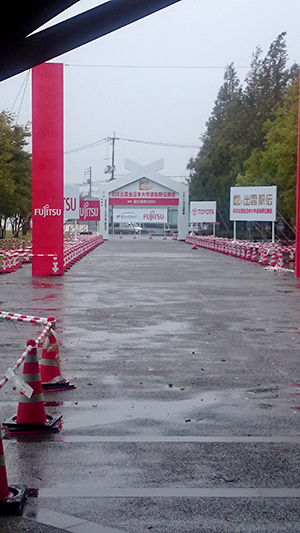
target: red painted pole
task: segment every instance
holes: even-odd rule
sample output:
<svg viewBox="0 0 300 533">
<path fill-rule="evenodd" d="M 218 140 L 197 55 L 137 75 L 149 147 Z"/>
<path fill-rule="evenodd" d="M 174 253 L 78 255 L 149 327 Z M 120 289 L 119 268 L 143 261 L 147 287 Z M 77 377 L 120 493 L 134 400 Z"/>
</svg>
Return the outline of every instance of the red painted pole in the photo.
<svg viewBox="0 0 300 533">
<path fill-rule="evenodd" d="M 63 64 L 51 63 L 43 63 L 32 70 L 32 202 L 32 216 L 33 224 L 32 247 L 33 252 L 32 263 L 32 276 L 48 276 L 52 274 L 63 274 Z M 53 269 L 53 259 L 56 255 L 58 262 L 58 269 Z"/>
<path fill-rule="evenodd" d="M 298 148 L 297 171 L 297 188 L 296 209 L 296 244 L 295 267 L 295 276 L 300 278 L 300 71 L 299 73 L 299 93 L 298 116 Z"/>
</svg>

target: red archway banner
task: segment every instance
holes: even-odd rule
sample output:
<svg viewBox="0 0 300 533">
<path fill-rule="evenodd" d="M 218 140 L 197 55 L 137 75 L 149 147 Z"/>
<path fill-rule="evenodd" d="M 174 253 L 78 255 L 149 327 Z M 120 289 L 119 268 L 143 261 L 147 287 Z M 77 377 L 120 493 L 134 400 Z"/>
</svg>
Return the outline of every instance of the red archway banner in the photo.
<svg viewBox="0 0 300 533">
<path fill-rule="evenodd" d="M 32 276 L 48 276 L 52 274 L 63 274 L 63 64 L 51 63 L 44 63 L 32 69 L 32 205 L 33 239 Z M 53 270 L 54 261 L 58 267 Z"/>
</svg>

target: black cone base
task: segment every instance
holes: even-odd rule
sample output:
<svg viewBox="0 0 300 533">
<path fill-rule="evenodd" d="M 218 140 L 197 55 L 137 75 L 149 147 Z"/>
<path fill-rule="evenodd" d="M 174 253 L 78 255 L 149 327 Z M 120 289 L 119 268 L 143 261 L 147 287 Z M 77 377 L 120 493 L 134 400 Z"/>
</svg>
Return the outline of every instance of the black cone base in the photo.
<svg viewBox="0 0 300 533">
<path fill-rule="evenodd" d="M 76 389 L 76 385 L 72 384 L 65 380 L 62 381 L 57 383 L 42 383 L 42 390 L 45 392 L 50 392 L 61 391 L 65 390 Z"/>
<path fill-rule="evenodd" d="M 14 514 L 21 515 L 23 507 L 25 502 L 26 496 L 26 486 L 22 485 L 12 485 L 8 487 L 13 496 L 5 500 L 0 501 L 0 515 L 7 514 Z"/>
<path fill-rule="evenodd" d="M 3 427 L 9 435 L 33 434 L 44 433 L 51 433 L 60 431 L 60 424 L 57 423 L 62 419 L 62 415 L 55 417 L 49 415 L 45 415 L 47 420 L 44 424 L 39 424 L 23 423 L 21 424 L 16 422 L 16 415 L 8 419 L 3 423 Z"/>
</svg>

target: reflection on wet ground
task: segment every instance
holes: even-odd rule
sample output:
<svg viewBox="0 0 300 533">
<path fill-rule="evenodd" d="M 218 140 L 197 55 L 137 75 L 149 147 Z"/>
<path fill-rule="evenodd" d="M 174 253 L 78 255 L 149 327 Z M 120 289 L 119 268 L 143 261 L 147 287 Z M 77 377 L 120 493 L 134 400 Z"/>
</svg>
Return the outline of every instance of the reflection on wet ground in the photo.
<svg viewBox="0 0 300 533">
<path fill-rule="evenodd" d="M 300 461 L 297 398 L 299 394 L 299 283 L 288 273 L 267 272 L 257 265 L 203 249 L 192 251 L 190 246 L 180 242 L 129 238 L 109 241 L 83 259 L 60 279 L 31 279 L 30 266 L 18 270 L 6 281 L 0 277 L 1 307 L 5 310 L 46 317 L 52 313 L 56 318 L 63 376 L 76 383 L 78 389 L 45 394 L 46 411 L 52 416 L 63 414 L 62 430 L 55 435 L 3 437 L 9 482 L 22 482 L 28 485 L 28 507 L 17 526 L 0 518 L 0 530 L 8 524 L 13 533 L 28 527 L 28 521 L 44 525 L 46 533 L 60 527 L 77 533 L 94 532 L 143 533 L 151 529 L 160 533 L 199 533 L 205 531 L 232 533 L 289 533 L 300 530 L 298 465 Z M 36 338 L 40 332 L 35 325 L 8 325 L 0 321 L 1 335 L 0 371 L 4 373 L 22 352 L 27 338 Z M 8 383 L 0 393 L 1 420 L 15 414 L 20 394 Z"/>
</svg>

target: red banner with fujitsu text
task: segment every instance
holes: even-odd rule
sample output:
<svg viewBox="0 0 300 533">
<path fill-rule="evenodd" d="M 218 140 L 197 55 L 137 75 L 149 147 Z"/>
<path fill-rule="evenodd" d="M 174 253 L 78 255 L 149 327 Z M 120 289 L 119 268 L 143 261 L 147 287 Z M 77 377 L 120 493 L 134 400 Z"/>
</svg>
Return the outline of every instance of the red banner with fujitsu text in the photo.
<svg viewBox="0 0 300 533">
<path fill-rule="evenodd" d="M 48 276 L 52 274 L 63 274 L 63 186 L 63 64 L 51 63 L 44 63 L 32 69 L 32 218 L 33 224 L 32 247 L 33 251 L 32 264 L 32 276 Z"/>
<path fill-rule="evenodd" d="M 86 200 L 80 199 L 79 214 L 79 221 L 82 222 L 95 221 L 99 221 L 100 219 L 100 201 L 98 200 Z"/>
</svg>

